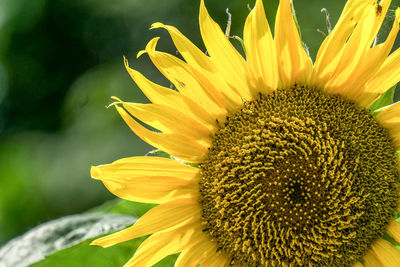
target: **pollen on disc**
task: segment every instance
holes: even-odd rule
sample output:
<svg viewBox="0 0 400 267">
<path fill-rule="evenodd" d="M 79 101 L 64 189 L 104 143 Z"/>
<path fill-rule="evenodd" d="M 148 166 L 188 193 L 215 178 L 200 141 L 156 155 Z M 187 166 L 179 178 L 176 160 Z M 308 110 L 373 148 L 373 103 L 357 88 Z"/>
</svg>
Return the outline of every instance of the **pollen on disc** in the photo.
<svg viewBox="0 0 400 267">
<path fill-rule="evenodd" d="M 202 208 L 201 220 L 205 231 L 218 245 L 218 249 L 231 258 L 231 263 L 243 266 L 351 266 L 355 261 L 360 260 L 373 241 L 382 236 L 386 226 L 393 217 L 399 198 L 399 171 L 395 148 L 387 131 L 378 124 L 369 111 L 339 96 L 327 94 L 312 88 L 296 86 L 289 89 L 281 89 L 267 95 L 261 94 L 253 101 L 245 103 L 241 109 L 227 117 L 226 122 L 216 132 L 206 160 L 200 165 L 202 176 L 200 183 L 200 201 Z"/>
</svg>

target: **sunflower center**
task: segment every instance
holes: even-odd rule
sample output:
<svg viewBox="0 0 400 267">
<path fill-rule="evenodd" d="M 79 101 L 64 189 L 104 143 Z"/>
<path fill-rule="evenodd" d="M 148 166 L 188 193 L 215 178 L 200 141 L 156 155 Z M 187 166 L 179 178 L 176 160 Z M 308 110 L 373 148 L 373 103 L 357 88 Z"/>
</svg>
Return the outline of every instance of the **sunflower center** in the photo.
<svg viewBox="0 0 400 267">
<path fill-rule="evenodd" d="M 216 132 L 206 160 L 201 164 L 200 199 L 204 229 L 218 245 L 218 249 L 230 257 L 233 264 L 249 266 L 349 266 L 357 260 L 361 259 L 372 243 L 383 234 L 387 225 L 394 215 L 399 197 L 399 173 L 396 152 L 388 132 L 379 125 L 368 110 L 363 109 L 339 96 L 327 94 L 318 90 L 298 86 L 266 95 L 260 94 L 257 99 L 245 103 L 241 110 L 228 116 L 226 122 Z"/>
</svg>

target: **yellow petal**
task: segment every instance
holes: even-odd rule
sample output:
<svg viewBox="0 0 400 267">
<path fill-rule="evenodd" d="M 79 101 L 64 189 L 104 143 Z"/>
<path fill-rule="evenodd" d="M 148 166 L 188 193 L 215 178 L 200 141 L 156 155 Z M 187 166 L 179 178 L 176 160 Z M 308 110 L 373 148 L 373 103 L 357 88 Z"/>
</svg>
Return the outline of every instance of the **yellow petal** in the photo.
<svg viewBox="0 0 400 267">
<path fill-rule="evenodd" d="M 400 9 L 396 13 L 396 17 L 391 30 L 385 42 L 371 48 L 366 52 L 355 73 L 354 73 L 346 84 L 347 88 L 355 88 L 351 91 L 355 92 L 350 97 L 362 106 L 367 107 L 373 103 L 382 94 L 391 87 L 382 86 L 383 82 L 382 80 L 376 77 L 378 71 L 386 59 L 390 52 L 396 39 L 399 29 Z"/>
<path fill-rule="evenodd" d="M 352 267 L 362 267 L 365 265 L 361 264 L 363 263 L 357 262 L 353 264 Z"/>
<path fill-rule="evenodd" d="M 164 179 L 163 184 L 159 183 L 159 180 L 151 179 L 147 177 L 143 177 L 143 178 L 135 180 L 131 182 L 124 182 L 116 180 L 112 180 L 104 179 L 102 181 L 105 187 L 112 193 L 120 198 L 125 199 L 131 201 L 147 203 L 163 203 L 171 200 L 198 196 L 198 186 L 190 184 L 186 186 L 182 186 L 179 188 L 169 189 L 172 187 L 177 187 L 176 180 L 170 179 Z M 150 185 L 156 187 L 150 189 L 145 185 Z M 170 185 L 166 185 L 166 183 L 170 182 L 172 183 Z"/>
<path fill-rule="evenodd" d="M 205 236 L 195 244 L 183 252 L 181 254 L 178 258 L 175 264 L 175 267 L 197 267 L 200 263 L 201 265 L 203 261 L 210 256 L 214 255 L 216 250 L 216 243 L 211 241 L 210 240 L 208 236 Z"/>
<path fill-rule="evenodd" d="M 269 25 L 266 17 L 262 0 L 257 0 L 256 4 L 254 8 L 247 17 L 244 29 L 244 42 L 246 49 L 246 54 L 248 63 L 256 81 L 257 81 L 257 90 L 264 92 L 270 92 L 275 89 L 276 89 L 278 80 L 277 63 L 275 47 Z"/>
<path fill-rule="evenodd" d="M 173 156 L 186 161 L 198 163 L 202 161 L 206 155 L 208 151 L 206 146 L 202 145 L 192 138 L 178 133 L 171 134 L 167 134 L 157 133 L 149 130 L 144 127 L 137 122 L 122 108 L 115 105 L 115 107 L 121 116 L 134 133 L 147 143 Z"/>
<path fill-rule="evenodd" d="M 185 225 L 180 228 L 169 231 L 159 232 L 152 235 L 142 243 L 139 247 L 131 260 L 127 263 L 126 263 L 125 267 L 131 267 L 135 266 L 140 267 L 147 266 L 151 266 L 159 261 L 165 257 L 169 255 L 177 253 L 183 250 L 191 245 L 203 234 L 200 227 L 200 223 L 192 225 Z"/>
<path fill-rule="evenodd" d="M 176 261 L 175 262 L 174 267 L 197 267 L 199 263 L 198 258 L 198 256 L 202 255 L 203 253 L 202 251 L 194 250 L 193 250 L 190 248 L 188 248 L 180 253 Z M 196 257 L 192 257 L 193 254 Z"/>
<path fill-rule="evenodd" d="M 211 128 L 216 126 L 215 117 L 210 115 L 210 113 L 203 108 L 199 104 L 185 96 L 171 89 L 163 87 L 152 82 L 147 79 L 140 73 L 133 69 L 129 67 L 127 60 L 125 58 L 125 66 L 128 72 L 132 78 L 146 96 L 152 103 L 165 105 L 170 107 L 179 109 L 181 112 L 191 116 L 193 118 L 195 118 L 200 121 L 204 124 Z"/>
<path fill-rule="evenodd" d="M 400 252 L 391 244 L 387 241 L 380 238 L 373 243 L 371 249 L 364 257 L 366 267 L 375 267 L 379 266 L 386 267 L 391 267 L 400 266 Z"/>
<path fill-rule="evenodd" d="M 372 5 L 376 0 L 350 0 L 347 1 L 342 13 L 332 32 L 325 38 L 318 51 L 314 66 L 311 80 L 311 84 L 320 88 L 324 88 L 327 82 L 336 70 L 342 55 L 344 47 L 348 39 L 349 38 L 358 22 L 365 16 L 367 9 L 366 7 Z"/>
<path fill-rule="evenodd" d="M 220 267 L 229 266 L 229 258 L 220 252 L 219 252 L 212 255 L 208 256 L 202 264 L 201 266 L 204 267 Z"/>
<path fill-rule="evenodd" d="M 219 92 L 210 89 L 213 88 L 204 87 L 198 82 L 190 66 L 178 58 L 166 53 L 159 52 L 155 50 L 158 39 L 158 37 L 151 40 L 146 47 L 146 51 L 153 63 L 160 71 L 163 75 L 173 83 L 179 92 L 191 99 L 198 102 L 202 106 L 206 106 L 209 113 L 216 117 L 222 116 L 226 115 L 225 104 L 220 97 Z"/>
<path fill-rule="evenodd" d="M 346 43 L 338 65 L 337 66 L 335 71 L 326 84 L 329 92 L 334 93 L 339 93 L 352 100 L 356 100 L 362 92 L 364 85 L 367 80 L 368 76 L 364 76 L 364 80 L 362 80 L 359 74 L 365 64 L 376 67 L 369 70 L 373 72 L 377 70 L 376 66 L 381 64 L 379 61 L 371 63 L 372 58 L 369 57 L 369 52 L 374 39 L 383 21 L 387 10 L 390 5 L 390 0 L 385 0 L 379 5 L 377 4 L 366 7 L 367 13 L 365 17 L 360 20 Z M 382 62 L 387 55 L 383 54 L 381 55 Z M 381 9 L 381 12 L 377 12 L 378 5 Z M 391 48 L 387 52 L 388 54 Z"/>
<path fill-rule="evenodd" d="M 237 94 L 237 90 L 231 88 L 220 76 L 216 67 L 209 57 L 207 56 L 184 36 L 175 27 L 159 23 L 154 23 L 151 28 L 152 29 L 161 27 L 168 31 L 175 45 L 179 52 L 185 60 L 196 72 L 196 76 L 200 79 L 203 86 L 207 88 L 215 88 L 212 90 L 218 91 L 224 98 L 226 102 L 228 110 L 233 111 L 238 106 L 242 104 L 241 97 Z M 201 77 L 198 77 L 200 72 L 205 74 Z"/>
<path fill-rule="evenodd" d="M 376 118 L 382 126 L 388 129 L 392 138 L 393 138 L 395 144 L 397 148 L 400 148 L 400 102 L 396 102 L 396 103 L 391 105 L 387 108 L 386 108 L 377 115 Z"/>
<path fill-rule="evenodd" d="M 280 0 L 280 2 L 276 16 L 275 29 L 275 42 L 279 68 L 280 72 L 280 83 L 282 88 L 289 88 L 296 82 L 302 84 L 307 84 L 312 71 L 312 65 L 311 61 L 303 47 L 300 37 L 291 12 L 291 0 Z"/>
<path fill-rule="evenodd" d="M 190 251 L 190 248 L 186 248 L 188 249 L 183 250 L 179 255 L 175 262 L 174 267 L 197 267 L 198 264 L 193 262 L 185 262 L 184 265 L 180 262 L 182 262 L 182 259 L 184 259 L 189 251 Z"/>
<path fill-rule="evenodd" d="M 139 237 L 151 234 L 165 230 L 169 228 L 177 227 L 183 224 L 188 224 L 200 221 L 200 208 L 197 202 L 197 199 L 190 198 L 188 199 L 183 199 L 173 200 L 153 208 L 141 217 L 138 220 L 134 225 L 116 233 L 97 239 L 90 244 L 93 245 L 98 245 L 104 247 L 108 247 L 113 245 L 119 243 Z"/>
<path fill-rule="evenodd" d="M 365 267 L 383 267 L 382 263 L 379 260 L 374 253 L 371 252 L 373 251 L 369 251 L 363 258 L 364 264 Z"/>
<path fill-rule="evenodd" d="M 370 90 L 378 90 L 384 92 L 389 89 L 393 86 L 400 81 L 400 68 L 397 67 L 400 65 L 400 49 L 398 49 L 389 56 L 384 63 L 378 72 L 370 82 L 367 86 Z"/>
<path fill-rule="evenodd" d="M 140 157 L 132 157 L 120 159 L 111 164 L 101 165 L 95 168 L 97 171 L 101 171 L 101 173 L 95 172 L 91 174 L 97 179 L 101 179 L 105 177 L 132 179 L 144 176 L 167 176 L 187 180 L 195 180 L 199 174 L 199 168 L 192 167 L 175 160 L 166 158 L 158 157 L 138 156 Z"/>
<path fill-rule="evenodd" d="M 192 65 L 196 65 L 210 72 L 215 72 L 216 68 L 214 64 L 207 55 L 197 47 L 179 31 L 179 30 L 172 26 L 161 24 L 163 23 L 155 23 L 151 25 L 151 29 L 158 28 L 163 28 L 167 30 L 171 37 L 175 45 L 179 52 L 188 64 Z"/>
<path fill-rule="evenodd" d="M 391 31 L 385 43 L 384 43 L 372 48 L 382 52 L 376 56 L 376 57 L 381 56 L 380 58 L 376 59 L 370 56 L 367 59 L 371 58 L 371 64 L 375 64 L 375 61 L 380 70 L 374 72 L 370 72 L 369 80 L 365 87 L 365 91 L 370 92 L 376 93 L 376 97 L 372 99 L 367 99 L 364 101 L 367 105 L 371 104 L 382 94 L 395 85 L 400 81 L 400 72 L 398 67 L 400 63 L 400 48 L 394 52 L 388 57 L 386 58 L 390 51 L 397 36 L 399 30 L 400 16 L 400 11 L 399 7 L 396 11 L 396 17 Z"/>
<path fill-rule="evenodd" d="M 243 99 L 251 100 L 256 93 L 250 85 L 248 67 L 246 62 L 236 49 L 232 45 L 216 22 L 211 19 L 204 4 L 204 0 L 201 0 L 199 20 L 200 29 L 203 41 L 212 60 L 220 73 L 230 86 L 238 91 Z"/>
<path fill-rule="evenodd" d="M 219 114 L 215 114 L 216 118 L 218 115 L 218 120 L 223 120 L 226 118 L 228 111 L 233 112 L 237 111 L 238 108 L 242 106 L 243 102 L 239 94 L 228 85 L 218 74 L 207 72 L 203 69 L 199 69 L 192 66 L 188 66 L 197 79 L 201 85 L 208 93 L 212 98 L 223 110 Z"/>
<path fill-rule="evenodd" d="M 123 106 L 130 114 L 148 125 L 161 131 L 164 133 L 180 133 L 187 136 L 191 136 L 197 139 L 207 140 L 211 144 L 211 137 L 213 133 L 203 124 L 184 114 L 177 110 L 164 105 L 152 104 L 143 104 L 122 102 Z"/>
<path fill-rule="evenodd" d="M 117 161 L 113 163 L 91 168 L 91 176 L 96 179 L 100 179 L 110 191 L 120 197 L 133 201 L 151 203 L 162 203 L 179 198 L 185 198 L 197 196 L 198 192 L 198 180 L 200 176 L 198 169 L 187 166 L 180 163 L 173 163 L 174 161 L 169 159 L 153 157 L 140 157 L 136 158 L 129 158 Z M 193 172 L 191 169 L 198 170 Z"/>
<path fill-rule="evenodd" d="M 395 220 L 393 220 L 388 226 L 386 232 L 395 240 L 399 243 L 400 243 L 400 223 Z"/>
</svg>

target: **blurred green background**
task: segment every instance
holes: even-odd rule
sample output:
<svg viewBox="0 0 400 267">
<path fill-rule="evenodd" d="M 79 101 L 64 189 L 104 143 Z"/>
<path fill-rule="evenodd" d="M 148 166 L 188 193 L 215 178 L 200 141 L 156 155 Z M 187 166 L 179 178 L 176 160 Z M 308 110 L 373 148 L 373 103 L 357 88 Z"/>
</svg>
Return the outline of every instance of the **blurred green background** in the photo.
<svg viewBox="0 0 400 267">
<path fill-rule="evenodd" d="M 0 0 L 0 245 L 8 240 L 45 221 L 65 215 L 82 212 L 113 197 L 100 182 L 91 179 L 89 173 L 90 166 L 107 163 L 125 157 L 145 154 L 152 148 L 136 137 L 124 124 L 114 109 L 104 107 L 111 103 L 110 96 L 114 95 L 128 101 L 147 102 L 145 98 L 124 69 L 122 55 L 126 56 L 133 67 L 141 71 L 149 78 L 165 86 L 170 85 L 152 65 L 145 55 L 136 61 L 136 55 L 152 37 L 161 36 L 158 49 L 176 54 L 169 36 L 161 29 L 149 31 L 150 24 L 157 21 L 176 26 L 196 44 L 204 49 L 198 27 L 198 16 L 199 0 L 33 0 Z M 320 11 L 324 6 L 331 14 L 332 23 L 336 22 L 345 1 L 297 0 L 295 4 L 298 19 L 301 26 L 303 39 L 310 48 L 310 54 L 314 58 L 323 37 L 316 28 L 326 32 L 324 15 Z M 233 16 L 232 34 L 241 36 L 245 18 L 248 13 L 247 4 L 254 5 L 254 0 L 209 1 L 205 2 L 213 18 L 225 29 L 227 18 L 225 8 L 229 8 Z M 272 26 L 278 0 L 264 0 L 268 17 Z M 394 14 L 393 8 L 383 29 L 389 32 Z M 399 1 L 395 1 L 394 6 L 399 5 Z"/>
</svg>

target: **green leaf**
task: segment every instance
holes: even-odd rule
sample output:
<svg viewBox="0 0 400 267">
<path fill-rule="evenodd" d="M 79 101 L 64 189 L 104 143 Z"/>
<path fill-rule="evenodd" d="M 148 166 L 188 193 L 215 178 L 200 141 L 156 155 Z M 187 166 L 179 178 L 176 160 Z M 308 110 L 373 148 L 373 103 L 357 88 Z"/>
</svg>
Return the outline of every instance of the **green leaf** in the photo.
<svg viewBox="0 0 400 267">
<path fill-rule="evenodd" d="M 0 262 L 5 264 L 5 266 L 27 266 L 33 263 L 43 260 L 46 256 L 58 251 L 78 244 L 89 239 L 125 228 L 125 227 L 134 223 L 137 219 L 132 216 L 112 214 L 94 214 L 82 214 L 63 217 L 40 225 L 32 229 L 26 233 L 10 241 L 0 249 Z M 56 267 L 61 265 L 52 265 Z"/>
<path fill-rule="evenodd" d="M 375 111 L 381 108 L 391 104 L 393 103 L 394 93 L 396 86 L 394 86 L 391 88 L 383 94 L 382 94 L 380 98 L 373 103 L 369 108 L 371 111 Z"/>
<path fill-rule="evenodd" d="M 139 239 L 136 239 L 107 248 L 103 248 L 98 246 L 91 246 L 90 244 L 93 239 L 85 241 L 77 245 L 57 252 L 47 257 L 43 260 L 30 266 L 41 267 L 51 267 L 55 266 L 59 267 L 80 266 L 94 266 L 98 267 L 105 266 L 122 266 L 126 263 L 143 240 L 143 238 Z"/>
<path fill-rule="evenodd" d="M 119 230 L 123 229 L 135 222 L 137 217 L 141 216 L 156 205 L 132 202 L 118 199 L 114 199 L 105 203 L 98 207 L 94 208 L 83 214 L 68 216 L 42 224 L 34 228 L 23 235 L 12 240 L 0 249 L 0 262 L 6 264 L 6 266 L 58 266 L 56 267 L 83 265 L 100 267 L 103 266 L 122 266 L 131 258 L 138 247 L 145 237 L 132 240 L 107 248 L 89 245 L 91 241 L 103 235 Z M 166 266 L 173 266 L 178 255 L 171 255 L 155 265 L 159 267 Z"/>
<path fill-rule="evenodd" d="M 131 258 L 138 247 L 145 237 L 129 241 L 107 248 L 89 245 L 91 241 L 103 235 L 126 228 L 126 226 L 133 224 L 136 220 L 150 209 L 156 206 L 156 204 L 137 203 L 119 199 L 115 199 L 106 202 L 100 206 L 94 208 L 83 214 L 68 216 L 42 224 L 34 228 L 23 235 L 12 240 L 5 245 L 0 250 L 0 263 L 4 263 L 8 266 L 69 266 L 84 265 L 100 267 L 103 266 L 122 266 Z M 173 266 L 178 255 L 171 255 L 155 265 L 159 267 L 166 266 Z"/>
<path fill-rule="evenodd" d="M 55 267 L 86 266 L 90 267 L 94 266 L 99 267 L 122 266 L 131 258 L 138 247 L 145 238 L 143 237 L 112 246 L 108 248 L 104 248 L 96 246 L 91 246 L 89 245 L 92 240 L 88 240 L 72 247 L 65 249 L 46 257 L 47 258 L 33 265 L 35 267 Z M 171 256 L 167 257 L 154 266 L 161 267 L 173 266 L 177 256 L 176 254 Z"/>
</svg>

